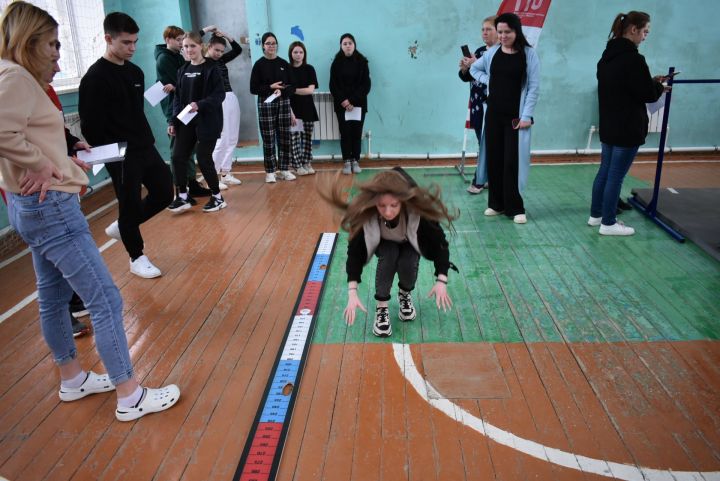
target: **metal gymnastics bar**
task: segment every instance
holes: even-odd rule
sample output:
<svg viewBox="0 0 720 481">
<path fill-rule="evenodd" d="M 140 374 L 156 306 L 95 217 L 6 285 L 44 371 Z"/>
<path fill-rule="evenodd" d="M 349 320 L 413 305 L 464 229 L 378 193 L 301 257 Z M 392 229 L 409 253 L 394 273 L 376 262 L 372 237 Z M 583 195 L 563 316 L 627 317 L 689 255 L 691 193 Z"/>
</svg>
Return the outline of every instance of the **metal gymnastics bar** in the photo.
<svg viewBox="0 0 720 481">
<path fill-rule="evenodd" d="M 670 108 L 672 96 L 672 88 L 666 93 L 665 108 L 662 123 L 658 152 L 658 158 L 654 186 L 653 195 L 647 206 L 643 206 L 635 197 L 629 197 L 628 202 L 659 226 L 679 242 L 685 242 L 685 237 L 658 217 L 657 216 L 657 205 L 659 194 L 665 148 L 667 136 L 667 128 L 670 112 Z M 708 83 L 720 83 L 720 79 L 702 79 L 674 80 L 675 67 L 670 67 L 668 73 L 668 86 L 671 87 L 675 84 Z"/>
</svg>

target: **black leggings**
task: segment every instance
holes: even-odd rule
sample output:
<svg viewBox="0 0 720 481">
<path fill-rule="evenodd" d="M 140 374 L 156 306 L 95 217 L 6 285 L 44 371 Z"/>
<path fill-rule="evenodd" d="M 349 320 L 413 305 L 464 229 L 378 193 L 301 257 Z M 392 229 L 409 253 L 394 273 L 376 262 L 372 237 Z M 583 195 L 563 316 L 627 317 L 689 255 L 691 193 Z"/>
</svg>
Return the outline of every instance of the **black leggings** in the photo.
<svg viewBox="0 0 720 481">
<path fill-rule="evenodd" d="M 375 284 L 375 299 L 379 301 L 387 301 L 391 298 L 390 293 L 393 281 L 396 273 L 398 274 L 398 287 L 404 291 L 409 292 L 413 290 L 417 279 L 420 255 L 415 250 L 409 242 L 399 243 L 383 239 L 382 238 L 375 252 L 378 257 Z"/>
<path fill-rule="evenodd" d="M 512 217 L 516 215 L 525 213 L 523 200 L 520 194 L 518 186 L 519 161 L 518 152 L 518 130 L 512 128 L 512 117 L 500 114 L 497 115 L 489 108 L 485 117 L 485 138 L 489 189 L 488 200 L 488 206 L 496 211 L 504 211 L 505 215 Z"/>
<path fill-rule="evenodd" d="M 217 139 L 213 140 L 198 140 L 196 130 L 193 125 L 187 126 L 180 123 L 176 128 L 176 135 L 172 155 L 172 162 L 174 174 L 174 180 L 179 192 L 182 193 L 187 193 L 188 177 L 188 160 L 192 154 L 194 147 L 196 150 L 196 155 L 199 167 L 208 185 L 208 187 L 214 195 L 220 194 L 219 181 L 213 160 L 212 155 Z"/>
<path fill-rule="evenodd" d="M 335 110 L 339 125 L 341 149 L 343 160 L 347 161 L 354 160 L 359 160 L 361 153 L 361 146 L 362 134 L 365 116 L 365 108 L 363 107 L 362 117 L 360 121 L 345 121 L 345 109 Z"/>
</svg>

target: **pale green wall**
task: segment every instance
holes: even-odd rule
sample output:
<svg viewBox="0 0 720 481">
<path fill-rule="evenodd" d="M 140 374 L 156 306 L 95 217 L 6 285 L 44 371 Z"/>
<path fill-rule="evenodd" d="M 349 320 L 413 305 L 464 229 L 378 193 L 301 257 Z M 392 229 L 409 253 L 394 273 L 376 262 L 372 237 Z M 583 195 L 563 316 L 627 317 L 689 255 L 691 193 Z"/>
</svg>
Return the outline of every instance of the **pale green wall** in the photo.
<svg viewBox="0 0 720 481">
<path fill-rule="evenodd" d="M 456 152 L 460 151 L 468 88 L 457 79 L 457 64 L 460 54 L 459 46 L 466 43 L 473 48 L 479 46 L 480 19 L 497 11 L 500 0 L 369 0 L 358 2 L 324 0 L 313 2 L 311 9 L 306 2 L 246 0 L 250 39 L 270 28 L 279 37 L 281 55 L 285 56 L 287 45 L 296 38 L 290 35 L 290 26 L 299 25 L 304 33 L 310 61 L 317 68 L 321 90 L 328 90 L 329 67 L 341 34 L 348 31 L 355 35 L 358 47 L 369 59 L 373 85 L 366 128 L 372 130 L 373 152 L 418 153 Z M 589 125 L 597 125 L 595 65 L 602 52 L 613 17 L 630 6 L 625 0 L 582 1 L 554 0 L 541 37 L 538 52 L 542 62 L 540 99 L 536 110 L 532 149 L 540 150 L 585 148 Z M 683 78 L 720 78 L 720 36 L 717 32 L 720 16 L 716 0 L 691 0 L 683 2 L 666 0 L 653 2 L 639 1 L 632 7 L 646 10 L 653 19 L 650 36 L 641 49 L 653 73 L 664 73 L 671 64 L 683 71 Z M 676 86 L 672 108 L 670 143 L 674 146 L 704 146 L 719 144 L 720 109 L 706 107 L 720 100 L 720 85 L 706 86 Z M 650 134 L 646 147 L 657 147 L 658 134 Z M 412 59 L 407 48 L 418 41 L 417 59 Z M 253 45 L 253 59 L 262 55 L 259 46 Z M 598 147 L 596 135 L 593 147 Z"/>
</svg>

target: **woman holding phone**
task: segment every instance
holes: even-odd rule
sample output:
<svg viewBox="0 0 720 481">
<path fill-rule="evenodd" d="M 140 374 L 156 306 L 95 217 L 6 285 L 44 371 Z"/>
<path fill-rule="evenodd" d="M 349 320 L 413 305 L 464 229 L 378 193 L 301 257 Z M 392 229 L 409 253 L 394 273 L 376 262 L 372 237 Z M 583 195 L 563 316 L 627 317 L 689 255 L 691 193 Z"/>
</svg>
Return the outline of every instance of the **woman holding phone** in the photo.
<svg viewBox="0 0 720 481">
<path fill-rule="evenodd" d="M 650 26 L 650 17 L 646 12 L 632 11 L 626 14 L 618 14 L 613 22 L 608 42 L 597 67 L 601 156 L 601 164 L 593 184 L 590 216 L 587 223 L 591 226 L 599 226 L 599 235 L 629 236 L 634 234 L 634 229 L 616 220 L 618 200 L 624 178 L 628 171 L 640 146 L 645 143 L 648 127 L 648 118 L 645 104 L 658 100 L 664 89 L 661 76 L 653 78 L 643 56 L 638 51 L 638 46 L 648 37 Z"/>
<path fill-rule="evenodd" d="M 525 224 L 527 220 L 521 194 L 527 182 L 530 163 L 530 132 L 539 92 L 540 63 L 537 54 L 523 35 L 520 18 L 511 12 L 498 15 L 494 22 L 498 36 L 499 44 L 492 47 L 470 67 L 470 73 L 475 80 L 487 85 L 487 109 L 479 156 L 486 156 L 489 184 L 488 207 L 484 212 L 487 217 L 504 214 L 518 224 Z"/>
<path fill-rule="evenodd" d="M 290 134 L 291 116 L 290 99 L 296 88 L 292 85 L 290 65 L 287 61 L 277 56 L 278 41 L 273 32 L 266 32 L 261 36 L 262 47 L 264 56 L 258 59 L 253 66 L 250 79 L 250 93 L 257 96 L 259 123 L 263 145 L 264 168 L 266 173 L 265 183 L 275 183 L 277 179 L 292 181 L 297 178 L 289 171 L 291 156 L 291 138 Z M 276 138 L 279 146 L 279 162 L 276 162 L 275 149 Z M 276 177 L 276 167 L 280 168 Z"/>
</svg>

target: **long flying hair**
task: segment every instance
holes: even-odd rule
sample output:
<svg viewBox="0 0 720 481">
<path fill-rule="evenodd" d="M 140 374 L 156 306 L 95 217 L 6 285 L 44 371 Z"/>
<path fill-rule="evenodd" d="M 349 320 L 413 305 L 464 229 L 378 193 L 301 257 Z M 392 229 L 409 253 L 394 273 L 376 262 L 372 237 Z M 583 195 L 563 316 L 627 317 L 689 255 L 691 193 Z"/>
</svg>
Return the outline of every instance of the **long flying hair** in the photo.
<svg viewBox="0 0 720 481">
<path fill-rule="evenodd" d="M 458 217 L 457 212 L 451 214 L 442 201 L 440 189 L 435 183 L 428 188 L 418 186 L 404 171 L 392 169 L 378 173 L 370 181 L 356 185 L 358 193 L 348 201 L 345 196 L 340 180 L 340 172 L 334 176 L 319 176 L 317 180 L 318 192 L 323 199 L 342 213 L 341 227 L 349 233 L 351 238 L 357 234 L 365 223 L 378 215 L 376 204 L 379 198 L 385 194 L 390 194 L 399 199 L 404 211 L 411 211 L 426 219 L 437 222 L 444 222 L 452 229 L 452 221 Z"/>
<path fill-rule="evenodd" d="M 42 77 L 43 72 L 47 70 L 47 65 L 51 62 L 51 58 L 42 53 L 41 42 L 58 28 L 58 23 L 48 12 L 24 1 L 18 1 L 8 4 L 0 20 L 0 58 L 13 61 L 23 67 L 45 88 L 47 84 Z"/>
<path fill-rule="evenodd" d="M 616 16 L 614 20 L 609 34 L 608 39 L 612 39 L 622 37 L 625 32 L 634 25 L 638 29 L 644 28 L 650 21 L 650 15 L 644 12 L 638 11 L 631 11 L 627 13 L 621 13 Z"/>
</svg>

